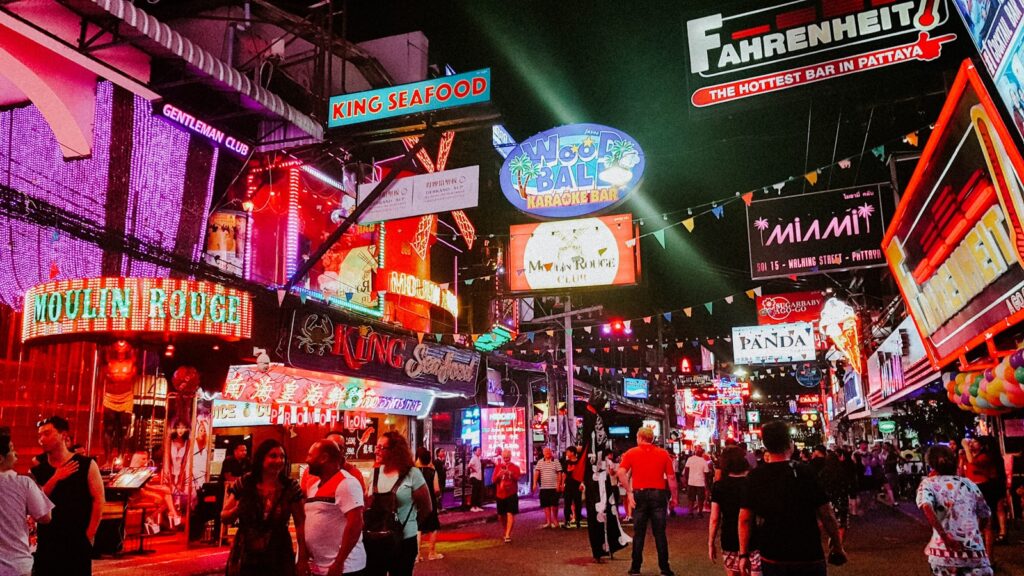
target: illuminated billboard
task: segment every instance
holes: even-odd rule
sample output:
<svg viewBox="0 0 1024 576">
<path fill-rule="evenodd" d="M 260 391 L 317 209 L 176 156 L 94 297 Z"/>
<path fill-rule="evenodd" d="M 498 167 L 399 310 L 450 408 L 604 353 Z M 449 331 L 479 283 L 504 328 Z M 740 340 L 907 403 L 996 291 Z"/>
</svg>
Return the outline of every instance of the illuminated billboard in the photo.
<svg viewBox="0 0 1024 576">
<path fill-rule="evenodd" d="M 489 101 L 491 84 L 490 69 L 482 69 L 474 71 L 407 84 L 348 94 L 332 96 L 328 104 L 328 128 L 332 128 L 365 122 Z"/>
<path fill-rule="evenodd" d="M 637 282 L 640 264 L 636 228 L 629 214 L 511 226 L 508 264 L 510 287 L 513 292 L 525 292 L 587 287 L 631 285 Z"/>
<path fill-rule="evenodd" d="M 519 143 L 508 155 L 499 173 L 500 186 L 507 199 L 519 210 L 540 218 L 572 218 L 598 213 L 618 206 L 636 189 L 642 178 L 645 166 L 645 158 L 638 142 L 630 136 L 616 129 L 596 124 L 575 124 L 551 129 L 535 135 Z"/>
<path fill-rule="evenodd" d="M 1024 268 L 1022 262 L 1024 198 L 1020 176 L 1024 163 L 972 63 L 965 61 L 952 87 L 944 107 L 903 196 L 881 246 L 910 313 L 923 338 L 930 361 L 935 368 L 943 367 L 1024 318 Z"/>
<path fill-rule="evenodd" d="M 770 2 L 748 0 L 744 2 L 701 2 L 700 13 L 685 23 L 692 106 L 707 107 L 812 84 L 908 62 L 935 60 L 941 56 L 943 45 L 957 39 L 949 22 L 949 9 L 945 0 L 874 0 L 869 3 L 859 0 L 801 0 Z M 975 0 L 973 4 L 987 4 L 981 0 Z"/>
<path fill-rule="evenodd" d="M 98 333 L 181 333 L 218 336 L 229 338 L 250 338 L 252 323 L 252 301 L 248 293 L 209 282 L 158 278 L 111 278 L 74 279 L 50 282 L 29 288 L 23 300 L 22 341 L 49 336 L 86 335 Z"/>
<path fill-rule="evenodd" d="M 817 291 L 806 291 L 758 296 L 756 298 L 756 305 L 758 317 L 758 323 L 762 325 L 797 322 L 816 322 L 819 318 L 824 302 L 824 295 Z"/>
<path fill-rule="evenodd" d="M 815 342 L 813 325 L 805 322 L 732 328 L 732 340 L 734 351 L 734 363 L 738 365 L 747 364 L 770 364 L 813 360 L 815 356 Z"/>
<path fill-rule="evenodd" d="M 649 394 L 648 388 L 649 388 L 648 382 L 646 379 L 636 378 L 624 378 L 624 391 L 623 396 L 627 398 L 640 399 L 647 399 Z"/>
</svg>

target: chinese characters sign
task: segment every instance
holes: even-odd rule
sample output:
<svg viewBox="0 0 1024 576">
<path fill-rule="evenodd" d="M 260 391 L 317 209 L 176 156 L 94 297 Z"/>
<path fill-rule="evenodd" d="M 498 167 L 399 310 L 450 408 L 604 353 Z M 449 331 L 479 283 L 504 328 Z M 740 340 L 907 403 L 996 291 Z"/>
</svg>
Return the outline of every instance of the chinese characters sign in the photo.
<svg viewBox="0 0 1024 576">
<path fill-rule="evenodd" d="M 66 279 L 31 287 L 25 295 L 23 309 L 22 341 L 41 337 L 101 333 L 184 333 L 210 335 L 237 339 L 250 337 L 252 322 L 252 303 L 248 293 L 209 282 L 158 278 L 110 278 Z"/>
<path fill-rule="evenodd" d="M 223 394 L 223 399 L 275 406 L 299 406 L 327 410 L 356 411 L 404 415 L 421 417 L 429 413 L 433 397 L 431 392 L 349 377 L 329 375 L 311 371 L 274 365 L 265 370 L 255 366 L 231 366 L 229 370 Z"/>
</svg>

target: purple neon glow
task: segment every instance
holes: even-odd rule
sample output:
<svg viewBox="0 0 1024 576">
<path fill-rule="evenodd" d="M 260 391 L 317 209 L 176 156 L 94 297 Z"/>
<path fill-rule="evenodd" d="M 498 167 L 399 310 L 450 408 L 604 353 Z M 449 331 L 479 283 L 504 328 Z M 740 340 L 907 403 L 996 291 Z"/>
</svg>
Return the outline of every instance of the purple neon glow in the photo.
<svg viewBox="0 0 1024 576">
<path fill-rule="evenodd" d="M 52 131 L 34 105 L 0 112 L 0 181 L 35 198 L 39 198 L 105 225 L 112 123 L 113 85 L 103 81 L 97 85 L 93 149 L 90 159 L 65 161 Z M 134 97 L 133 145 L 125 232 L 170 249 L 174 248 L 183 198 L 189 134 L 151 115 L 151 103 L 141 98 Z M 55 265 L 60 278 L 101 276 L 102 249 L 52 230 L 0 217 L 0 303 L 17 307 L 26 288 L 51 279 L 51 265 Z M 135 276 L 166 276 L 167 271 L 147 263 L 124 258 L 122 266 L 124 274 Z M 208 211 L 213 181 L 212 173 L 204 197 L 204 214 Z M 190 252 L 197 258 L 202 245 L 201 240 Z M 206 223 L 196 223 L 204 231 Z"/>
</svg>

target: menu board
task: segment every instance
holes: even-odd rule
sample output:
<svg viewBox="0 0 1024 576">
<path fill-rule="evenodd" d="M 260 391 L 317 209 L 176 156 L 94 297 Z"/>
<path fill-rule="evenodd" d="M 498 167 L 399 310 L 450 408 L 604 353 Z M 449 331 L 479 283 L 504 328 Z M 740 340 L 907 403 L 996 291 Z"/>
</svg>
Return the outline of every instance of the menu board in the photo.
<svg viewBox="0 0 1024 576">
<path fill-rule="evenodd" d="M 525 409 L 521 407 L 503 408 L 489 408 L 481 409 L 481 442 L 482 454 L 489 455 L 494 454 L 497 448 L 511 450 L 511 461 L 519 466 L 521 470 L 525 473 L 527 462 L 526 453 L 526 422 Z"/>
</svg>

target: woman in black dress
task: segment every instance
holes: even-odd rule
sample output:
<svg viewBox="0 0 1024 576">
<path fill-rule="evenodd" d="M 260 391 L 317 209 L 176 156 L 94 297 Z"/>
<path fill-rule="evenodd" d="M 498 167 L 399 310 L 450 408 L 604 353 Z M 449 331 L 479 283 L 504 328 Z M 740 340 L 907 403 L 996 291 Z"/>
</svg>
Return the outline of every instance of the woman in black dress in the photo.
<svg viewBox="0 0 1024 576">
<path fill-rule="evenodd" d="M 435 549 L 437 533 L 440 527 L 438 512 L 440 507 L 441 488 L 438 475 L 432 461 L 430 451 L 425 448 L 421 447 L 417 450 L 416 465 L 422 473 L 429 491 L 433 507 L 432 512 L 423 522 L 419 524 L 420 540 L 421 547 L 425 540 L 427 547 L 427 554 L 424 558 L 421 552 L 417 557 L 417 561 L 425 560 L 435 560 L 443 558 L 443 554 L 437 553 Z"/>
<path fill-rule="evenodd" d="M 304 509 L 303 496 L 299 483 L 287 476 L 288 464 L 283 446 L 277 440 L 269 439 L 259 445 L 253 459 L 253 469 L 229 488 L 221 518 L 226 524 L 238 519 L 239 527 L 230 552 L 226 572 L 227 576 L 293 576 L 296 572 L 296 560 L 289 529 L 289 520 L 294 519 L 299 549 L 304 551 Z M 301 575 L 309 571 L 303 566 L 298 570 Z"/>
</svg>

